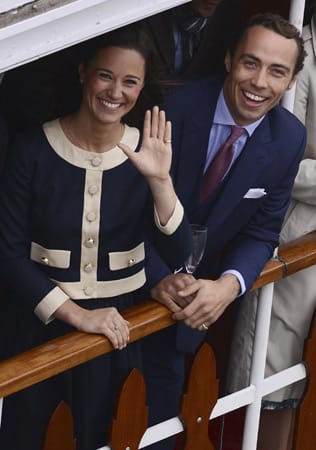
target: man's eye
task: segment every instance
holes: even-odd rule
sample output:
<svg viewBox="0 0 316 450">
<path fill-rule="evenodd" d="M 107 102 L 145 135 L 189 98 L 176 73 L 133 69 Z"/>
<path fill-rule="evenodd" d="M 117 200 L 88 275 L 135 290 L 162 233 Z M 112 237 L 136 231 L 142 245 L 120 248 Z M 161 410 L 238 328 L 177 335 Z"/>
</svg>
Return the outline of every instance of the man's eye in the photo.
<svg viewBox="0 0 316 450">
<path fill-rule="evenodd" d="M 279 69 L 274 69 L 272 72 L 274 76 L 279 77 L 283 77 L 285 76 L 285 72 Z"/>
<path fill-rule="evenodd" d="M 246 67 L 252 68 L 256 66 L 255 62 L 253 61 L 245 61 L 244 64 Z"/>
</svg>

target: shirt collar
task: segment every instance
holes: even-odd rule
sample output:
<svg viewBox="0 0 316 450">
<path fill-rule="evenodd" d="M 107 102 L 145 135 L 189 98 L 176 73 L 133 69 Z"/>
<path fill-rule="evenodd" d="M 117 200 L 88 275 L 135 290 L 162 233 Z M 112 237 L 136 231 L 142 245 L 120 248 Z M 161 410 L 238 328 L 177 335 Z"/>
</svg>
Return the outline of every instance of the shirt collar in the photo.
<svg viewBox="0 0 316 450">
<path fill-rule="evenodd" d="M 219 96 L 216 107 L 214 118 L 214 123 L 221 125 L 232 125 L 239 126 L 235 122 L 229 110 L 224 98 L 223 89 L 222 89 Z M 243 127 L 247 132 L 248 136 L 251 136 L 262 121 L 265 115 L 258 120 L 254 122 Z"/>
</svg>

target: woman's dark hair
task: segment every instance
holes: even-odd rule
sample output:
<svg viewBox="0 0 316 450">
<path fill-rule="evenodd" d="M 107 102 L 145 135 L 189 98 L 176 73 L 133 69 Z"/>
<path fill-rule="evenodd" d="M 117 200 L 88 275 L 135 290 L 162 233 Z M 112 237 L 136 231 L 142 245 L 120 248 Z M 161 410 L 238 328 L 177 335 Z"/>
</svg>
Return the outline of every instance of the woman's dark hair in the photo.
<svg viewBox="0 0 316 450">
<path fill-rule="evenodd" d="M 81 64 L 87 65 L 95 56 L 101 50 L 108 47 L 115 47 L 134 50 L 141 54 L 145 61 L 145 79 L 144 86 L 134 107 L 124 118 L 124 122 L 131 126 L 141 126 L 143 122 L 145 111 L 162 102 L 162 97 L 160 85 L 157 75 L 158 73 L 157 66 L 155 62 L 155 58 L 151 48 L 147 43 L 146 35 L 140 24 L 132 24 L 97 37 L 80 45 L 80 49 L 77 53 Z"/>
<path fill-rule="evenodd" d="M 303 67 L 304 61 L 306 54 L 303 40 L 297 28 L 287 20 L 277 14 L 269 13 L 261 13 L 253 16 L 244 24 L 232 41 L 229 50 L 232 56 L 233 56 L 242 37 L 247 30 L 255 26 L 261 26 L 274 32 L 288 39 L 294 39 L 297 45 L 298 52 L 297 53 L 296 63 L 294 69 L 294 75 L 298 73 Z"/>
</svg>

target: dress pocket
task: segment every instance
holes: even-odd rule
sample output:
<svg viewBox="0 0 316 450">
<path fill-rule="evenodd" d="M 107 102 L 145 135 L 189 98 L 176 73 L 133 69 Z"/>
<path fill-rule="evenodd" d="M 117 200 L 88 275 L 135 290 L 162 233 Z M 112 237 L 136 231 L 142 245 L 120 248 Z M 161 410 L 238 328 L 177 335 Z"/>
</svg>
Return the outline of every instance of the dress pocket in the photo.
<svg viewBox="0 0 316 450">
<path fill-rule="evenodd" d="M 145 256 L 144 243 L 142 242 L 134 248 L 127 251 L 115 252 L 109 252 L 109 266 L 111 271 L 119 270 L 131 267 L 140 262 L 144 260 Z"/>
<path fill-rule="evenodd" d="M 70 267 L 70 260 L 71 252 L 67 250 L 46 249 L 46 248 L 32 241 L 31 246 L 30 259 L 36 262 L 47 266 L 65 269 Z"/>
</svg>

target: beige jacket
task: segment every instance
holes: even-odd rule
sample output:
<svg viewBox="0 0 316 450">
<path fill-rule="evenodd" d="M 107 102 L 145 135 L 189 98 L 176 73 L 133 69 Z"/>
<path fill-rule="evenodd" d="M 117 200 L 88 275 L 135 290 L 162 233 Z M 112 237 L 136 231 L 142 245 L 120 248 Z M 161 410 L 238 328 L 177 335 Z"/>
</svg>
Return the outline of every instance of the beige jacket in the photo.
<svg viewBox="0 0 316 450">
<path fill-rule="evenodd" d="M 316 229 L 316 121 L 316 16 L 314 16 L 310 25 L 304 26 L 303 35 L 305 48 L 307 52 L 303 70 L 299 73 L 296 89 L 294 112 L 297 117 L 304 123 L 307 129 L 307 147 L 297 175 L 292 194 L 292 201 L 285 220 L 281 234 L 281 242 L 286 242 Z"/>
</svg>

